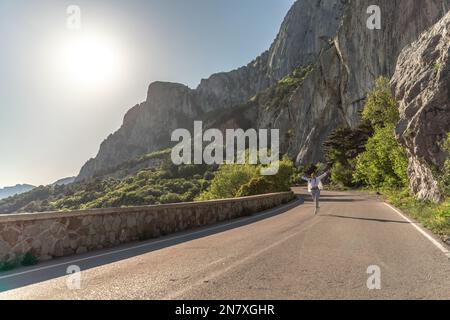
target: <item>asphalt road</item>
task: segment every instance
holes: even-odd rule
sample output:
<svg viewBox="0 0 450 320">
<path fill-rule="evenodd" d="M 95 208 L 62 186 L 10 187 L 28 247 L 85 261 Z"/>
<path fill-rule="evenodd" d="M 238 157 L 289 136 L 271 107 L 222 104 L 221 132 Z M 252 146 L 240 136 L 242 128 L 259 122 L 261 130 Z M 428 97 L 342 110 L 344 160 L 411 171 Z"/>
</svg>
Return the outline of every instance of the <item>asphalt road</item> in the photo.
<svg viewBox="0 0 450 320">
<path fill-rule="evenodd" d="M 139 243 L 80 256 L 56 260 L 28 268 L 24 268 L 0 274 L 0 299 L 450 299 L 450 263 L 448 250 L 390 207 L 372 196 L 359 193 L 325 192 L 320 210 L 316 216 L 310 198 L 306 196 L 306 202 L 297 201 L 285 207 L 259 214 L 255 216 L 147 242 Z M 67 282 L 74 284 L 74 277 L 65 275 L 69 265 L 77 265 L 81 268 L 80 290 L 68 289 Z M 369 284 L 379 284 L 381 289 L 369 289 L 367 282 L 370 276 Z M 299 194 L 305 190 L 296 189 Z"/>
</svg>

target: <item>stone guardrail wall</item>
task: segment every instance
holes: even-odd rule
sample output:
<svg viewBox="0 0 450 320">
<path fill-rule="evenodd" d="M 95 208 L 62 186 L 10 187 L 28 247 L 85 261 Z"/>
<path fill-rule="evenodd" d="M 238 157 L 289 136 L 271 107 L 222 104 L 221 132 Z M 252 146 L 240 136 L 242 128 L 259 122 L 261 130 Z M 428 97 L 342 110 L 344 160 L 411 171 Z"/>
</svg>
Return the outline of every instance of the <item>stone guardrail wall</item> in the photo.
<svg viewBox="0 0 450 320">
<path fill-rule="evenodd" d="M 84 210 L 80 211 L 0 215 L 0 262 L 18 259 L 29 252 L 41 261 L 59 257 L 85 253 L 89 251 L 107 248 L 130 242 L 155 238 L 165 235 L 216 223 L 248 215 L 275 207 L 289 202 L 295 198 L 293 192 L 286 192 L 234 199 L 188 203 L 124 208 Z"/>
</svg>

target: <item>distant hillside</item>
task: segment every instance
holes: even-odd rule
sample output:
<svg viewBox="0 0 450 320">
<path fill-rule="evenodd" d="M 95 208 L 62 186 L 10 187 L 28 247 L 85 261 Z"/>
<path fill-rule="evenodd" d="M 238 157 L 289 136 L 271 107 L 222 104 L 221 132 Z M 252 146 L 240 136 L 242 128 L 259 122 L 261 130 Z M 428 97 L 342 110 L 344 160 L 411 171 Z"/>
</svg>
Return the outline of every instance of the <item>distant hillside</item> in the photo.
<svg viewBox="0 0 450 320">
<path fill-rule="evenodd" d="M 58 180 L 55 182 L 51 184 L 51 186 L 60 185 L 66 185 L 70 184 L 74 182 L 76 177 L 66 177 L 68 178 L 63 178 Z"/>
<path fill-rule="evenodd" d="M 25 184 L 18 184 L 18 185 L 10 187 L 5 187 L 1 189 L 0 190 L 0 199 L 4 199 L 9 197 L 27 192 L 35 188 L 36 187 L 31 185 Z"/>
<path fill-rule="evenodd" d="M 117 207 L 174 203 L 192 201 L 201 193 L 206 190 L 214 176 L 215 167 L 203 165 L 199 166 L 189 165 L 175 166 L 168 160 L 161 163 L 158 167 L 139 169 L 150 161 L 151 154 L 134 161 L 130 161 L 118 167 L 116 172 L 105 172 L 105 176 L 93 179 L 62 185 L 57 184 L 37 187 L 30 191 L 7 199 L 0 200 L 0 214 L 6 214 L 18 212 L 23 213 L 51 211 Z M 113 176 L 122 176 L 123 179 L 114 178 Z M 131 173 L 125 177 L 125 172 Z"/>
</svg>

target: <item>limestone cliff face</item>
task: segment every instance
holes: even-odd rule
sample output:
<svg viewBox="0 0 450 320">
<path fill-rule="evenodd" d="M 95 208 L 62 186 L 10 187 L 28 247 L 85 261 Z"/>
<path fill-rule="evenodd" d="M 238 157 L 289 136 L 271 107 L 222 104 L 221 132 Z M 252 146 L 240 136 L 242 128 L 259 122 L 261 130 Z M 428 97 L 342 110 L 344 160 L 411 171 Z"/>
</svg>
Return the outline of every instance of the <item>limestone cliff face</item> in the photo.
<svg viewBox="0 0 450 320">
<path fill-rule="evenodd" d="M 97 156 L 86 163 L 81 170 L 77 180 L 92 177 L 97 171 L 107 169 L 142 154 L 164 148 L 170 145 L 170 134 L 176 128 L 191 128 L 194 120 L 200 120 L 206 117 L 211 117 L 211 112 L 229 109 L 246 102 L 257 93 L 269 87 L 299 66 L 313 61 L 317 54 L 325 48 L 327 44 L 324 40 L 332 36 L 338 25 L 343 8 L 340 0 L 321 1 L 311 0 L 294 2 L 282 25 L 280 31 L 271 48 L 246 66 L 233 71 L 215 74 L 208 79 L 202 80 L 197 89 L 193 90 L 179 84 L 165 83 L 158 82 L 150 85 L 147 100 L 131 109 L 125 117 L 122 127 L 103 142 Z"/>
<path fill-rule="evenodd" d="M 441 196 L 436 178 L 433 176 L 431 168 L 441 169 L 449 155 L 440 145 L 450 131 L 450 12 L 443 19 L 420 37 L 420 39 L 405 48 L 399 57 L 396 71 L 392 79 L 392 86 L 400 106 L 401 120 L 397 127 L 397 135 L 401 143 L 406 147 L 410 161 L 409 170 L 411 189 L 420 199 L 438 201 Z"/>
<path fill-rule="evenodd" d="M 94 176 L 97 172 L 112 168 L 126 161 L 156 150 L 164 148 L 169 146 L 170 136 L 171 132 L 176 129 L 185 126 L 192 125 L 191 120 L 199 115 L 200 110 L 190 89 L 184 85 L 169 83 L 155 82 L 149 86 L 147 101 L 134 107 L 128 111 L 124 118 L 123 125 L 118 131 L 111 135 L 101 144 L 99 153 L 96 158 L 88 161 L 83 167 L 77 179 L 78 181 L 88 177 Z"/>
<path fill-rule="evenodd" d="M 96 171 L 111 167 L 144 153 L 168 147 L 171 133 L 176 128 L 191 128 L 194 120 L 208 119 L 210 124 L 235 126 L 243 121 L 248 127 L 281 129 L 282 150 L 288 153 L 300 163 L 309 163 L 322 160 L 321 145 L 331 131 L 340 126 L 355 126 L 359 120 L 358 113 L 362 108 L 366 94 L 371 89 L 375 79 L 381 75 L 392 76 L 399 53 L 407 45 L 417 39 L 420 34 L 439 20 L 450 6 L 450 0 L 357 0 L 297 0 L 284 20 L 279 33 L 269 50 L 244 67 L 230 72 L 216 74 L 201 82 L 197 89 L 193 90 L 179 84 L 157 83 L 150 86 L 147 100 L 129 111 L 121 128 L 103 143 L 96 158 L 91 160 L 82 168 L 78 180 L 92 176 Z M 312 70 L 289 95 L 287 104 L 273 108 L 267 108 L 268 99 L 251 99 L 262 92 L 279 85 L 279 81 L 300 67 L 312 66 Z M 379 5 L 382 11 L 382 30 L 370 30 L 366 28 L 367 8 L 371 5 Z M 222 121 L 214 123 L 214 114 Z"/>
<path fill-rule="evenodd" d="M 334 34 L 329 40 L 328 46 L 318 54 L 312 64 L 313 70 L 291 96 L 289 107 L 271 112 L 267 112 L 264 103 L 260 108 L 259 126 L 275 126 L 283 131 L 284 145 L 291 156 L 296 158 L 298 163 L 313 163 L 323 159 L 321 145 L 331 131 L 338 127 L 347 126 L 355 127 L 359 120 L 359 113 L 363 107 L 366 95 L 373 87 L 375 80 L 380 76 L 391 77 L 394 72 L 397 58 L 403 48 L 418 38 L 420 34 L 439 20 L 448 11 L 450 1 L 390 0 L 359 0 L 345 3 L 340 23 Z M 371 30 L 366 27 L 367 9 L 370 5 L 377 5 L 381 8 L 382 30 Z"/>
</svg>

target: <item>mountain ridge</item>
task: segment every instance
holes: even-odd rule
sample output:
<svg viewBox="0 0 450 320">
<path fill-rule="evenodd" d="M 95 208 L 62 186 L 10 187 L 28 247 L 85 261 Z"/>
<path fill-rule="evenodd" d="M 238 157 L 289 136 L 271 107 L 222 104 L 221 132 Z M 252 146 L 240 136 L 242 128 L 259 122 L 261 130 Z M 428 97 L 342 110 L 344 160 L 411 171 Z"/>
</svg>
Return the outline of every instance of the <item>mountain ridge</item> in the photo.
<svg viewBox="0 0 450 320">
<path fill-rule="evenodd" d="M 270 48 L 248 64 L 232 71 L 213 74 L 207 79 L 202 79 L 197 89 L 190 89 L 186 86 L 179 84 L 157 82 L 150 84 L 146 101 L 133 107 L 125 116 L 122 127 L 102 143 L 98 154 L 94 159 L 90 159 L 81 170 L 77 180 L 81 180 L 94 175 L 96 171 L 104 169 L 108 166 L 114 166 L 133 157 L 146 153 L 170 147 L 170 132 L 180 127 L 190 129 L 194 119 L 198 120 L 207 113 L 217 110 L 221 110 L 233 107 L 246 102 L 259 92 L 269 87 L 291 72 L 300 65 L 310 63 L 313 57 L 321 51 L 325 45 L 322 40 L 318 42 L 309 35 L 308 30 L 312 27 L 322 34 L 331 34 L 337 27 L 341 1 L 334 0 L 325 2 L 318 6 L 316 1 L 299 1 L 295 2 L 283 21 L 280 31 Z M 333 24 L 328 26 L 321 24 L 312 25 L 299 22 L 307 19 L 318 20 L 329 19 L 330 15 L 334 17 Z M 308 43 L 308 50 L 304 52 L 298 49 L 302 43 Z M 165 135 L 161 140 L 149 137 Z M 140 120 L 132 117 L 140 112 Z M 154 92 L 155 83 L 161 92 Z M 179 100 L 173 99 L 174 94 Z"/>
<path fill-rule="evenodd" d="M 14 186 L 8 186 L 1 188 L 0 189 L 0 200 L 3 199 L 9 198 L 9 197 L 27 192 L 35 188 L 35 186 L 27 184 L 18 184 Z"/>
<path fill-rule="evenodd" d="M 450 0 L 417 1 L 403 0 L 358 1 L 336 0 L 329 1 L 297 0 L 287 14 L 273 43 L 269 49 L 245 66 L 231 71 L 213 74 L 210 78 L 202 80 L 196 89 L 191 89 L 184 85 L 175 83 L 155 82 L 149 85 L 146 101 L 131 108 L 125 115 L 123 125 L 103 142 L 96 157 L 88 161 L 81 169 L 76 181 L 95 176 L 96 172 L 104 170 L 141 155 L 170 147 L 170 135 L 173 130 L 180 128 L 192 129 L 193 120 L 209 119 L 209 126 L 216 126 L 222 129 L 237 127 L 242 116 L 247 126 L 255 128 L 280 128 L 282 150 L 299 164 L 315 163 L 323 159 L 321 145 L 333 129 L 345 126 L 355 127 L 359 122 L 359 114 L 364 104 L 366 93 L 371 90 L 377 76 L 393 76 L 398 55 L 404 47 L 417 39 L 419 35 L 438 21 L 450 7 Z M 275 88 L 273 92 L 283 92 L 279 82 L 299 68 L 305 68 L 312 65 L 313 69 L 299 85 L 284 94 L 284 107 L 268 109 L 269 98 L 256 101 L 250 100 L 270 88 Z M 382 30 L 370 30 L 366 29 L 367 8 L 373 4 L 381 6 L 384 22 Z M 214 113 L 221 114 L 223 121 L 214 121 Z M 246 113 L 238 114 L 231 112 L 238 109 Z"/>
</svg>

